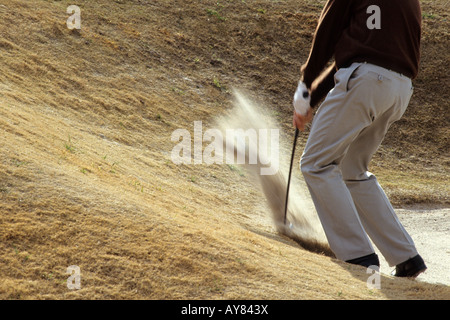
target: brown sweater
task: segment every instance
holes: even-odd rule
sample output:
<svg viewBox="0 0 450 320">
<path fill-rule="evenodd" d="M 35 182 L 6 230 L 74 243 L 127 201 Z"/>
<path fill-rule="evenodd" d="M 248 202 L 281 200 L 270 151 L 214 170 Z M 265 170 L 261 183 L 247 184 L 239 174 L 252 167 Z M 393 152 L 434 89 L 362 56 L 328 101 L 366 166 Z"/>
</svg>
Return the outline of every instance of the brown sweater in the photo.
<svg viewBox="0 0 450 320">
<path fill-rule="evenodd" d="M 414 79 L 417 75 L 419 67 L 420 55 L 421 22 L 422 18 L 420 5 L 418 0 L 329 0 L 322 11 L 314 37 L 310 54 L 308 59 L 301 69 L 303 75 L 302 79 L 311 91 L 311 107 L 316 106 L 334 86 L 334 75 L 337 69 L 350 66 L 354 62 L 368 62 L 397 72 Z M 367 22 L 373 16 L 374 12 L 367 9 L 372 5 L 380 7 L 380 29 L 369 29 Z M 334 56 L 334 62 L 327 67 L 328 63 Z"/>
</svg>

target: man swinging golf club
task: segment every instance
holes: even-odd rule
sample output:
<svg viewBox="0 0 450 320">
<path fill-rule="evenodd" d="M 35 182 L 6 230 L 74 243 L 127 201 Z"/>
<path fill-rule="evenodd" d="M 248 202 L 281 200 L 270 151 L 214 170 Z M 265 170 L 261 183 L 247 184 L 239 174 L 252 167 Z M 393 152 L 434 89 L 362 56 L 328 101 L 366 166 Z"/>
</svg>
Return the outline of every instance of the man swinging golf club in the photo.
<svg viewBox="0 0 450 320">
<path fill-rule="evenodd" d="M 400 277 L 415 277 L 426 270 L 425 263 L 418 253 L 411 238 L 399 221 L 390 202 L 374 176 L 368 170 L 368 164 L 381 143 L 390 125 L 401 118 L 407 107 L 413 92 L 411 80 L 417 76 L 419 64 L 421 29 L 421 8 L 418 0 L 329 0 L 322 11 L 308 60 L 302 67 L 302 77 L 294 99 L 296 110 L 304 108 L 303 112 L 294 111 L 293 123 L 296 129 L 303 131 L 306 124 L 312 120 L 312 109 L 325 97 L 314 118 L 300 164 L 301 169 L 331 248 L 338 259 L 357 265 L 379 267 L 379 260 L 369 239 L 375 244 L 391 266 L 396 266 L 394 275 Z M 335 62 L 327 66 L 333 56 Z"/>
</svg>

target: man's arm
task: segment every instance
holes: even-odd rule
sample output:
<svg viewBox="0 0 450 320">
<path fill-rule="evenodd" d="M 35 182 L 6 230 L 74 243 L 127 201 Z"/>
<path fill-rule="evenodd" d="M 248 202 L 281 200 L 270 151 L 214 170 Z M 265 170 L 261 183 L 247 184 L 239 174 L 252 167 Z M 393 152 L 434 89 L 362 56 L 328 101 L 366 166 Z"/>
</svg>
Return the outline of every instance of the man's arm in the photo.
<svg viewBox="0 0 450 320">
<path fill-rule="evenodd" d="M 322 11 L 315 33 L 309 57 L 307 61 L 301 68 L 302 76 L 302 80 L 311 91 L 311 106 L 314 107 L 327 93 L 334 86 L 334 75 L 336 71 L 336 67 L 334 63 L 322 73 L 323 70 L 333 56 L 335 51 L 335 47 L 341 36 L 344 30 L 349 24 L 351 16 L 351 12 L 352 0 L 329 0 Z"/>
<path fill-rule="evenodd" d="M 317 105 L 334 86 L 334 76 L 337 70 L 336 64 L 334 63 L 328 67 L 322 74 L 314 80 L 310 88 L 311 90 L 311 97 L 310 104 L 313 108 Z"/>
</svg>

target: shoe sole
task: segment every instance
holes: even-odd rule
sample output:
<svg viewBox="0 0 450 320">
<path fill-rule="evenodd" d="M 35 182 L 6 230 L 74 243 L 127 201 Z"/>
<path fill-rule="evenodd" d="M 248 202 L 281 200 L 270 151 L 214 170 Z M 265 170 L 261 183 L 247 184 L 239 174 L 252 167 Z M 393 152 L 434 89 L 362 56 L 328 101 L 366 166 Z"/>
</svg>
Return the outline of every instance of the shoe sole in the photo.
<svg viewBox="0 0 450 320">
<path fill-rule="evenodd" d="M 410 275 L 406 276 L 398 276 L 394 274 L 396 273 L 391 273 L 391 277 L 392 276 L 399 278 L 409 278 L 414 279 L 418 277 L 419 275 L 427 270 L 427 267 L 425 267 L 414 274 L 409 276 Z"/>
<path fill-rule="evenodd" d="M 419 275 L 427 270 L 427 268 L 425 268 L 421 270 L 414 274 L 413 276 L 409 277 L 410 278 L 417 278 Z"/>
</svg>

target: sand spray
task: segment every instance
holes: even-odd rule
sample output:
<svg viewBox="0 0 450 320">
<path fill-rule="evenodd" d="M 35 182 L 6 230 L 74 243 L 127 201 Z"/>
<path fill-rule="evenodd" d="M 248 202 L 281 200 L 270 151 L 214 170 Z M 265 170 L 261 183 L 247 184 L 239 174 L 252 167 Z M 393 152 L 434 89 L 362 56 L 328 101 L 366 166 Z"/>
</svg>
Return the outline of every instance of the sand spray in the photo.
<svg viewBox="0 0 450 320">
<path fill-rule="evenodd" d="M 276 145 L 278 152 L 260 152 L 260 149 L 251 147 L 252 143 L 257 145 L 258 141 L 250 141 L 252 137 L 248 137 L 247 147 L 243 149 L 237 149 L 234 143 L 234 153 L 245 152 L 247 158 L 254 157 L 250 152 L 258 152 L 257 156 L 259 160 L 256 164 L 245 164 L 246 169 L 254 180 L 255 184 L 259 186 L 267 201 L 273 223 L 277 231 L 294 240 L 307 250 L 322 253 L 329 256 L 333 256 L 328 244 L 320 222 L 311 199 L 306 185 L 301 183 L 298 171 L 296 179 L 292 179 L 289 196 L 286 225 L 284 222 L 284 211 L 287 183 L 288 165 L 290 161 L 290 151 L 283 151 L 280 145 Z M 264 129 L 279 128 L 276 122 L 264 108 L 254 103 L 237 90 L 232 90 L 235 100 L 234 107 L 228 115 L 217 119 L 218 125 L 222 130 L 233 128 L 260 130 Z M 275 160 L 280 162 L 280 169 L 274 174 L 261 175 L 261 167 Z M 276 156 L 280 159 L 265 159 L 269 156 Z M 291 132 L 294 134 L 294 127 Z"/>
</svg>

